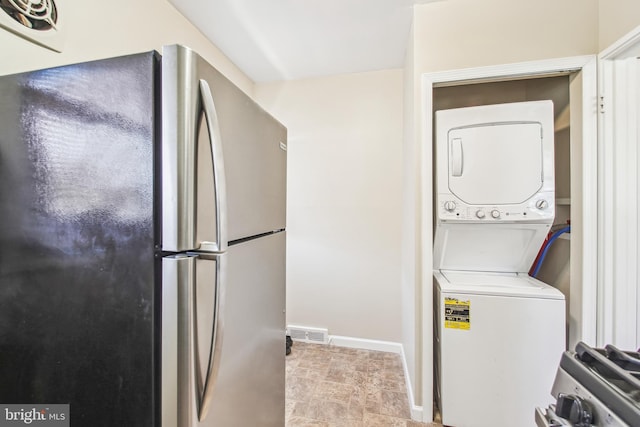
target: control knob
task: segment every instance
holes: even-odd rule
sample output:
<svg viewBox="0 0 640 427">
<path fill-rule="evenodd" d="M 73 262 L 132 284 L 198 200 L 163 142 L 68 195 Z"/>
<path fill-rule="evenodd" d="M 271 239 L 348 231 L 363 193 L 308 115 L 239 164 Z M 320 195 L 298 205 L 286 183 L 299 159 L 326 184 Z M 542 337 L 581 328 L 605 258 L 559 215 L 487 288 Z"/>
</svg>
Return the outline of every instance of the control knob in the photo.
<svg viewBox="0 0 640 427">
<path fill-rule="evenodd" d="M 480 219 L 486 218 L 485 217 L 485 212 L 482 210 L 478 210 L 476 213 L 476 217 Z"/>
<path fill-rule="evenodd" d="M 496 209 L 495 209 L 491 211 L 491 214 L 492 218 L 496 219 L 500 218 L 500 211 Z"/>
<path fill-rule="evenodd" d="M 444 207 L 446 211 L 452 212 L 455 210 L 456 206 L 456 205 L 455 201 L 447 201 L 444 203 Z"/>
<path fill-rule="evenodd" d="M 536 201 L 536 208 L 538 208 L 540 210 L 546 209 L 548 207 L 548 203 L 546 200 L 542 199 Z"/>
</svg>

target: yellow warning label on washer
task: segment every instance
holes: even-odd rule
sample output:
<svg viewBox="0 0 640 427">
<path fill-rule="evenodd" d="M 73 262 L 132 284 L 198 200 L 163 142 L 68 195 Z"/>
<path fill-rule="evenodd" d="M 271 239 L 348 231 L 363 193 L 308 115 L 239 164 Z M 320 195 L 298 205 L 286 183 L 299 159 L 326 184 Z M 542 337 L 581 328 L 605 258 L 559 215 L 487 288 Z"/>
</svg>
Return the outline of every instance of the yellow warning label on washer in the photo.
<svg viewBox="0 0 640 427">
<path fill-rule="evenodd" d="M 445 297 L 444 304 L 444 324 L 445 328 L 468 330 L 470 330 L 470 301 L 463 301 L 455 298 Z"/>
</svg>

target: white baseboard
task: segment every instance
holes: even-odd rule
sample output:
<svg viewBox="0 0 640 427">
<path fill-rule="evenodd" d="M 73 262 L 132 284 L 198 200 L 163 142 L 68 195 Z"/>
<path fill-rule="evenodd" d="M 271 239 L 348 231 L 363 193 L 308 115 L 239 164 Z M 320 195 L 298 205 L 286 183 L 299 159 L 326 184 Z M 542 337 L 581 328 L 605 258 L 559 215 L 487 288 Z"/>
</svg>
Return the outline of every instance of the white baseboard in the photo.
<svg viewBox="0 0 640 427">
<path fill-rule="evenodd" d="M 403 347 L 404 346 L 400 343 L 340 336 L 329 335 L 328 344 L 343 347 L 362 349 L 377 351 L 381 351 L 399 354 L 402 360 L 407 394 L 411 413 L 411 418 L 416 421 L 423 421 L 423 407 L 415 404 L 415 399 L 412 388 L 411 379 L 409 375 L 406 358 Z"/>
<path fill-rule="evenodd" d="M 403 366 L 405 381 L 412 420 L 416 421 L 425 422 L 431 422 L 431 420 L 423 420 L 424 412 L 422 406 L 416 405 L 412 387 L 411 378 L 409 374 L 408 368 L 403 346 L 401 344 L 401 357 L 403 362 Z"/>
<path fill-rule="evenodd" d="M 400 343 L 376 340 L 358 338 L 332 335 L 329 335 L 328 344 L 343 347 L 362 349 L 387 352 L 398 354 L 402 354 L 402 346 Z"/>
</svg>

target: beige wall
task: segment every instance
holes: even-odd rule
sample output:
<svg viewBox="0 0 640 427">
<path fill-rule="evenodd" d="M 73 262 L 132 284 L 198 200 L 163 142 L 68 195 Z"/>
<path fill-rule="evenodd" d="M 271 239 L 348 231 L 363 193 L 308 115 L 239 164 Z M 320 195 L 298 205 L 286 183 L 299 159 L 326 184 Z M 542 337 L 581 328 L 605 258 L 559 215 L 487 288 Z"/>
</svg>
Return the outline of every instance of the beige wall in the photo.
<svg viewBox="0 0 640 427">
<path fill-rule="evenodd" d="M 255 90 L 256 100 L 288 127 L 287 310 L 287 324 L 328 328 L 329 334 L 368 339 L 401 342 L 399 282 L 400 278 L 402 124 L 402 69 L 352 74 L 271 84 L 257 84 Z"/>
<path fill-rule="evenodd" d="M 640 2 L 637 0 L 599 0 L 599 50 L 601 51 L 605 49 L 629 32 L 640 25 Z"/>
<path fill-rule="evenodd" d="M 429 72 L 579 55 L 597 53 L 598 0 L 541 0 L 537 1 L 519 0 L 448 0 L 415 7 L 416 18 L 415 37 L 416 68 L 422 72 Z"/>
<path fill-rule="evenodd" d="M 55 52 L 34 44 L 0 28 L 0 46 L 2 46 L 2 59 L 0 63 L 0 75 L 65 64 L 156 49 L 160 51 L 163 45 L 178 43 L 186 45 L 197 51 L 244 91 L 250 95 L 253 90 L 253 82 L 233 64 L 171 5 L 165 0 L 138 0 L 134 1 L 122 0 L 101 1 L 93 0 L 66 0 L 58 2 L 66 29 L 66 42 L 62 53 Z"/>
</svg>

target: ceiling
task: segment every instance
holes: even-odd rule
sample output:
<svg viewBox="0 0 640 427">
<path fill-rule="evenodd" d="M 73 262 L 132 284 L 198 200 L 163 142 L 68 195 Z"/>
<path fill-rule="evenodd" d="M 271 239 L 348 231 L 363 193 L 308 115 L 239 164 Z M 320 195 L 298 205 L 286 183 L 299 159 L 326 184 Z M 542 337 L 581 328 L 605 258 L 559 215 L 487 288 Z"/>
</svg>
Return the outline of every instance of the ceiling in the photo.
<svg viewBox="0 0 640 427">
<path fill-rule="evenodd" d="M 426 3 L 440 0 L 168 0 L 255 82 L 277 81 L 402 67 L 410 29 L 413 4 Z"/>
</svg>

